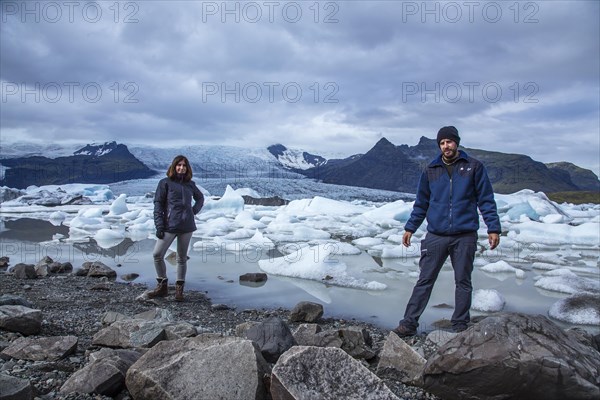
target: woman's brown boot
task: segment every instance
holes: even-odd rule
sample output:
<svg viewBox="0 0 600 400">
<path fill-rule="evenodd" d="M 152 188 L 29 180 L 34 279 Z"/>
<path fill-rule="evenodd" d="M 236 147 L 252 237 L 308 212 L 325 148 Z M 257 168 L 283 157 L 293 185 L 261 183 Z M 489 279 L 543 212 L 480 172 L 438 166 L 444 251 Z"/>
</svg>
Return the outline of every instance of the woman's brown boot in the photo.
<svg viewBox="0 0 600 400">
<path fill-rule="evenodd" d="M 175 296 L 175 301 L 181 302 L 184 301 L 183 291 L 184 289 L 184 281 L 178 281 L 176 282 L 175 291 L 176 289 Z"/>
<path fill-rule="evenodd" d="M 166 297 L 168 294 L 168 279 L 166 278 L 157 278 L 157 285 L 155 289 L 147 293 L 148 298 Z"/>
</svg>

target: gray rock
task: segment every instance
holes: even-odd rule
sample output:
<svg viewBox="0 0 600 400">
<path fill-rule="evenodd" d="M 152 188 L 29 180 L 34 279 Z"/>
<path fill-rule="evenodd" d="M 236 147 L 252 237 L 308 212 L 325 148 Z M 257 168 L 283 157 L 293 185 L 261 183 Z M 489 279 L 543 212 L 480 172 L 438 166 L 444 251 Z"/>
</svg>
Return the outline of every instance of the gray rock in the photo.
<svg viewBox="0 0 600 400">
<path fill-rule="evenodd" d="M 139 277 L 140 275 L 136 273 L 129 273 L 121 275 L 121 279 L 125 281 L 129 282 L 133 281 Z"/>
<path fill-rule="evenodd" d="M 421 376 L 426 360 L 395 333 L 390 332 L 379 355 L 380 359 L 377 368 L 377 375 L 381 377 L 385 377 L 397 380 L 407 384 L 415 384 Z"/>
<path fill-rule="evenodd" d="M 89 268 L 87 276 L 90 277 L 105 277 L 113 279 L 117 277 L 116 271 L 101 262 L 97 261 L 91 264 Z"/>
<path fill-rule="evenodd" d="M 29 380 L 19 378 L 3 374 L 0 374 L 0 400 L 30 400 L 34 398 L 33 392 L 33 388 Z"/>
<path fill-rule="evenodd" d="M 289 320 L 293 322 L 309 322 L 309 323 L 318 321 L 323 315 L 324 311 L 322 305 L 317 303 L 304 301 L 297 304 L 291 311 L 289 316 Z"/>
<path fill-rule="evenodd" d="M 3 306 L 0 306 L 0 329 L 21 333 L 25 335 L 34 335 L 40 332 L 42 320 L 42 314 L 41 310 L 33 309 L 20 305 L 7 305 Z"/>
<path fill-rule="evenodd" d="M 28 338 L 19 338 L 14 341 L 10 345 L 2 351 L 2 354 L 21 360 L 42 361 L 56 361 L 76 352 L 78 342 L 78 338 L 74 336 L 54 336 L 52 337 Z"/>
<path fill-rule="evenodd" d="M 246 399 L 266 399 L 267 393 L 263 380 L 269 373 L 268 366 L 253 342 L 235 337 L 221 337 L 212 333 L 191 338 L 161 342 L 148 351 L 135 363 L 129 368 L 126 378 L 126 386 L 133 399 L 151 399 L 166 398 L 174 400 L 185 399 L 225 399 L 229 400 Z"/>
<path fill-rule="evenodd" d="M 568 399 L 596 399 L 600 397 L 600 353 L 571 338 L 561 329 L 544 316 L 531 316 L 513 313 L 505 313 L 497 316 L 490 316 L 449 341 L 430 357 L 424 369 L 423 382 L 426 390 L 445 399 L 490 399 L 521 398 Z"/>
<path fill-rule="evenodd" d="M 9 257 L 3 256 L 4 257 L 0 257 L 0 270 L 3 270 L 7 268 L 9 264 Z"/>
<path fill-rule="evenodd" d="M 48 265 L 48 272 L 54 274 L 56 274 L 69 273 L 73 271 L 73 267 L 71 263 L 69 262 L 62 263 L 56 262 L 54 262 Z"/>
<path fill-rule="evenodd" d="M 239 282 L 249 282 L 253 283 L 266 282 L 268 278 L 267 274 L 265 273 L 245 273 L 247 274 L 240 275 L 239 278 Z"/>
<path fill-rule="evenodd" d="M 102 324 L 105 325 L 110 325 L 115 322 L 123 320 L 130 319 L 129 317 L 121 313 L 116 312 L 112 311 L 106 312 L 102 319 Z"/>
<path fill-rule="evenodd" d="M 347 352 L 351 356 L 355 358 L 369 360 L 375 357 L 376 353 L 371 349 L 372 341 L 368 332 L 366 329 L 358 327 L 351 327 L 338 330 L 342 342 L 341 349 Z"/>
<path fill-rule="evenodd" d="M 320 326 L 316 324 L 301 324 L 293 335 L 299 345 L 305 346 L 328 347 L 333 347 L 342 348 L 343 342 L 339 330 L 332 330 L 322 331 Z"/>
<path fill-rule="evenodd" d="M 118 320 L 95 334 L 92 339 L 92 344 L 102 346 L 117 348 L 151 347 L 160 341 L 166 339 L 166 333 L 164 329 L 164 323 L 157 321 L 147 321 L 139 319 L 128 319 L 124 320 Z"/>
<path fill-rule="evenodd" d="M 308 346 L 295 346 L 282 355 L 273 369 L 271 385 L 271 394 L 274 399 L 297 400 L 318 400 L 333 399 L 356 400 L 394 400 L 398 399 L 381 380 L 358 361 L 354 359 L 341 349 L 328 347 L 323 348 Z"/>
<path fill-rule="evenodd" d="M 168 322 L 174 321 L 174 317 L 170 311 L 162 308 L 155 308 L 145 312 L 134 315 L 133 319 L 140 319 L 149 321 L 153 320 L 157 320 L 161 321 Z"/>
<path fill-rule="evenodd" d="M 450 340 L 457 336 L 457 333 L 441 330 L 434 330 L 428 334 L 426 339 L 434 344 L 438 347 L 442 346 Z"/>
<path fill-rule="evenodd" d="M 193 337 L 198 334 L 197 330 L 195 326 L 189 323 L 185 322 L 178 322 L 169 324 L 164 327 L 165 332 L 166 340 L 175 340 L 184 338 L 189 337 Z"/>
<path fill-rule="evenodd" d="M 246 334 L 247 332 L 250 328 L 259 324 L 259 322 L 253 321 L 249 321 L 237 325 L 235 328 L 235 334 L 237 337 L 246 338 Z"/>
<path fill-rule="evenodd" d="M 0 296 L 0 306 L 9 305 L 19 305 L 24 306 L 30 308 L 34 308 L 34 306 L 27 300 L 22 297 L 14 295 L 9 294 L 5 294 Z"/>
<path fill-rule="evenodd" d="M 19 279 L 37 279 L 37 274 L 35 268 L 33 264 L 18 263 L 8 271 L 14 273 L 15 277 Z"/>
<path fill-rule="evenodd" d="M 125 379 L 127 371 L 131 365 L 139 359 L 140 353 L 134 351 L 124 350 L 103 349 L 90 355 L 90 362 L 83 368 L 75 372 L 61 387 L 60 392 L 65 394 L 74 392 L 85 393 L 95 393 L 107 396 L 114 396 L 120 392 L 125 388 Z"/>
<path fill-rule="evenodd" d="M 278 317 L 271 317 L 266 319 L 257 325 L 253 326 L 246 331 L 246 338 L 255 342 L 258 346 L 265 360 L 272 363 L 276 362 L 280 355 L 296 344 L 295 340 L 287 324 Z"/>
</svg>

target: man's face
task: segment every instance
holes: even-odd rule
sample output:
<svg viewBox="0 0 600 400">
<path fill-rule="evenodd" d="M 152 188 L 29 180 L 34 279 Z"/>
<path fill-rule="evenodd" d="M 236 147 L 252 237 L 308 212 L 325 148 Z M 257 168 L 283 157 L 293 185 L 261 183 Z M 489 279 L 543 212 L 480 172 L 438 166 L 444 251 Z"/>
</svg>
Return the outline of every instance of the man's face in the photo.
<svg viewBox="0 0 600 400">
<path fill-rule="evenodd" d="M 442 139 L 440 142 L 440 149 L 445 159 L 451 159 L 455 157 L 457 153 L 457 144 L 453 140 L 447 139 Z"/>
</svg>

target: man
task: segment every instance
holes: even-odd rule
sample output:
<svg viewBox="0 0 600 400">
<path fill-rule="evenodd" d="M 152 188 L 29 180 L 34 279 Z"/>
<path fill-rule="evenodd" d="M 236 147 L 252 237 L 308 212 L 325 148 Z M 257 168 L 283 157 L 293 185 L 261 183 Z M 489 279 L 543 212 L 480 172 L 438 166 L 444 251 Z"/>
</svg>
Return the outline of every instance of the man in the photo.
<svg viewBox="0 0 600 400">
<path fill-rule="evenodd" d="M 458 332 L 465 330 L 469 322 L 472 290 L 471 276 L 477 243 L 479 223 L 478 208 L 488 229 L 488 239 L 491 251 L 498 246 L 501 229 L 492 187 L 486 171 L 482 163 L 458 149 L 460 139 L 457 129 L 453 126 L 445 126 L 440 129 L 437 135 L 437 143 L 442 153 L 428 165 L 421 176 L 412 213 L 405 226 L 403 245 L 409 248 L 412 236 L 426 217 L 428 223 L 426 237 L 421 241 L 420 276 L 414 288 L 403 318 L 394 332 L 403 337 L 415 335 L 418 325 L 418 321 L 428 302 L 435 282 L 444 263 L 449 255 L 454 269 L 455 287 L 455 308 L 451 320 L 453 331 Z"/>
</svg>

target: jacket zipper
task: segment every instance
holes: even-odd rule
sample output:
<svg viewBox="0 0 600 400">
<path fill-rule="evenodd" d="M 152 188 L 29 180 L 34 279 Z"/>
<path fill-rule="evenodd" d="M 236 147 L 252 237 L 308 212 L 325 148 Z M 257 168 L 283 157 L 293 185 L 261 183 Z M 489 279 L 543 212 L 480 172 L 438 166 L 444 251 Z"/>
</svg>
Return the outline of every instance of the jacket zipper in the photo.
<svg viewBox="0 0 600 400">
<path fill-rule="evenodd" d="M 452 194 L 453 192 L 452 187 L 453 181 L 452 176 L 454 173 L 454 169 L 453 167 L 452 173 L 450 177 L 450 184 L 449 188 L 450 192 L 449 197 L 449 208 L 450 206 L 449 215 L 450 227 L 450 231 L 452 231 L 452 227 L 453 223 L 452 218 L 453 218 L 452 213 L 453 206 L 452 205 Z"/>
</svg>

